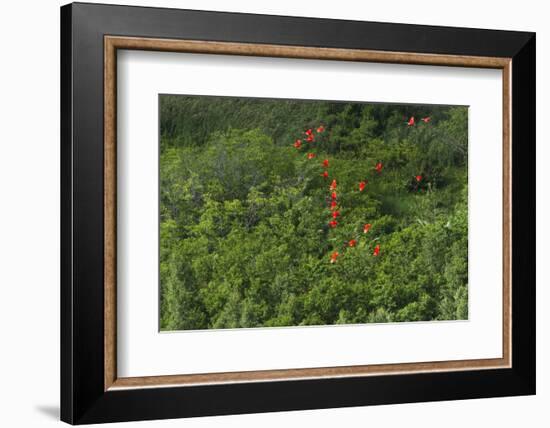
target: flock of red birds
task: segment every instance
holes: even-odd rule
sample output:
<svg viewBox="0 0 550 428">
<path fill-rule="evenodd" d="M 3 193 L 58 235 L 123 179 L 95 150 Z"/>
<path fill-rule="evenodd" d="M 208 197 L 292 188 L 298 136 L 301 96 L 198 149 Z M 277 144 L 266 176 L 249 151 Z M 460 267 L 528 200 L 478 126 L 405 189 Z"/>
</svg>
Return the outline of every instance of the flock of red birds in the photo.
<svg viewBox="0 0 550 428">
<path fill-rule="evenodd" d="M 407 123 L 407 126 L 414 126 L 415 124 L 415 120 L 414 116 L 412 116 Z M 425 117 L 420 119 L 422 122 L 426 123 L 430 122 L 431 118 L 429 117 Z"/>
<path fill-rule="evenodd" d="M 338 219 L 340 215 L 338 208 L 337 179 L 333 179 L 329 187 L 330 194 L 329 203 L 330 221 L 329 219 L 328 226 L 335 229 L 338 225 Z M 329 159 L 324 159 L 321 165 L 323 169 L 321 176 L 326 179 L 329 179 Z M 315 141 L 315 135 L 313 129 L 307 129 L 304 133 L 306 143 L 312 143 Z M 364 179 L 358 183 L 358 188 L 359 192 L 363 192 L 368 184 L 368 180 Z M 344 248 L 352 248 L 357 246 L 357 239 L 351 239 L 345 243 Z M 330 254 L 330 263 L 336 263 L 340 254 L 337 250 Z M 380 175 L 382 173 L 383 163 L 379 161 L 374 167 L 375 172 Z M 293 145 L 296 149 L 301 149 L 303 145 L 302 139 L 296 139 Z M 372 255 L 376 257 L 380 255 L 380 246 L 378 243 L 374 248 Z M 363 225 L 363 233 L 367 234 L 372 226 L 369 222 Z M 408 127 L 415 126 L 415 119 L 413 115 L 406 123 Z M 318 135 L 325 132 L 325 127 L 321 124 L 316 130 Z M 307 152 L 307 160 L 315 159 L 316 155 L 312 152 Z M 419 119 L 425 123 L 430 123 L 431 117 L 426 117 Z M 416 175 L 415 178 L 418 183 L 422 180 L 422 175 Z"/>
</svg>

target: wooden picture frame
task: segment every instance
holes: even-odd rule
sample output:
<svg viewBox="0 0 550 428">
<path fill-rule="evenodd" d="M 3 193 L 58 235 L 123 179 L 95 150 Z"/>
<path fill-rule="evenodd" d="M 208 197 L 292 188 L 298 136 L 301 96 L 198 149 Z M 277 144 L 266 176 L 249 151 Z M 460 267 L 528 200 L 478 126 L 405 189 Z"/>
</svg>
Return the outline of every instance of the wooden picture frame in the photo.
<svg viewBox="0 0 550 428">
<path fill-rule="evenodd" d="M 61 8 L 62 100 L 62 297 L 61 308 L 62 420 L 73 424 L 346 406 L 528 394 L 535 393 L 535 264 L 534 260 L 535 50 L 535 35 L 528 33 L 359 22 L 85 4 L 76 3 Z M 502 69 L 503 76 L 503 289 L 502 358 L 412 363 L 125 378 L 116 376 L 116 58 L 117 49 L 276 57 L 470 67 Z"/>
</svg>

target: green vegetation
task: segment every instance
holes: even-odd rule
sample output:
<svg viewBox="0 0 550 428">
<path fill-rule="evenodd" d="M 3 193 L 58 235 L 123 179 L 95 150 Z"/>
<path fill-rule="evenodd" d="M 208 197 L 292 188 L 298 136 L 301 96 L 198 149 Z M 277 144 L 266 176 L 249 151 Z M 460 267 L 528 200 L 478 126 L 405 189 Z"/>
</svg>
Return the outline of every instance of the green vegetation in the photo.
<svg viewBox="0 0 550 428">
<path fill-rule="evenodd" d="M 210 97 L 160 96 L 161 151 L 160 156 L 160 279 L 161 330 L 174 330 L 468 319 L 467 252 L 468 221 L 467 200 L 467 107 L 370 104 Z M 307 130 L 312 128 L 315 141 L 306 142 Z M 337 179 L 334 197 L 329 187 Z M 414 126 L 406 124 L 413 115 L 416 120 Z M 299 148 L 293 147 L 296 139 L 302 140 Z M 365 181 L 364 189 L 359 191 L 359 182 Z"/>
</svg>

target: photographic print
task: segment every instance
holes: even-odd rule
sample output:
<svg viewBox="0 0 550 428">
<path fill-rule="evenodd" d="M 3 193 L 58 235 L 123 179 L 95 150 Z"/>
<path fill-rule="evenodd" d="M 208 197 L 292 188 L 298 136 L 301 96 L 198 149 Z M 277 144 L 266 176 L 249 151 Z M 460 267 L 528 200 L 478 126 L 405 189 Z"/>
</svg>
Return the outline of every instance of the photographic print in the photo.
<svg viewBox="0 0 550 428">
<path fill-rule="evenodd" d="M 457 106 L 209 96 L 159 95 L 160 172 L 159 206 L 160 222 L 160 330 L 165 331 L 455 320 L 468 320 L 468 106 Z"/>
</svg>

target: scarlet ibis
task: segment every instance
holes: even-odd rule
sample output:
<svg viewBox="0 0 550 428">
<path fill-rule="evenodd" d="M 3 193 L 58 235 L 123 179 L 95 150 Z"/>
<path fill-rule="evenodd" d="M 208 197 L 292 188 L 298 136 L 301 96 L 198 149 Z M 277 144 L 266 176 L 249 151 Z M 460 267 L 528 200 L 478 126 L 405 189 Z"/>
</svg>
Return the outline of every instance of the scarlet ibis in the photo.
<svg viewBox="0 0 550 428">
<path fill-rule="evenodd" d="M 431 118 L 432 117 L 425 117 L 420 119 L 425 123 L 426 123 L 430 122 Z"/>
<path fill-rule="evenodd" d="M 351 247 L 355 247 L 357 242 L 355 239 L 351 239 L 348 244 L 350 248 Z"/>
<path fill-rule="evenodd" d="M 302 144 L 301 140 L 297 139 L 294 144 L 294 146 L 297 150 L 298 149 L 300 148 Z"/>
<path fill-rule="evenodd" d="M 336 251 L 332 253 L 330 257 L 330 263 L 334 263 L 336 262 L 339 255 L 340 254 Z"/>
<path fill-rule="evenodd" d="M 372 224 L 368 223 L 366 224 L 365 224 L 363 229 L 363 233 L 368 233 L 369 229 L 370 231 L 371 225 Z"/>
<path fill-rule="evenodd" d="M 415 120 L 414 116 L 412 116 L 407 123 L 407 126 L 414 126 L 415 122 Z"/>
<path fill-rule="evenodd" d="M 382 162 L 378 162 L 375 167 L 375 170 L 380 174 L 383 168 L 383 166 Z"/>
<path fill-rule="evenodd" d="M 378 256 L 380 252 L 380 246 L 378 243 L 374 249 L 373 256 Z"/>
<path fill-rule="evenodd" d="M 308 153 L 307 155 L 307 159 L 311 159 L 315 158 L 316 155 L 313 153 Z"/>
<path fill-rule="evenodd" d="M 365 189 L 366 183 L 365 181 L 361 181 L 359 184 L 359 191 L 361 192 Z"/>
<path fill-rule="evenodd" d="M 335 220 L 331 220 L 329 223 L 329 225 L 331 228 L 335 228 L 338 224 L 339 223 Z"/>
</svg>

